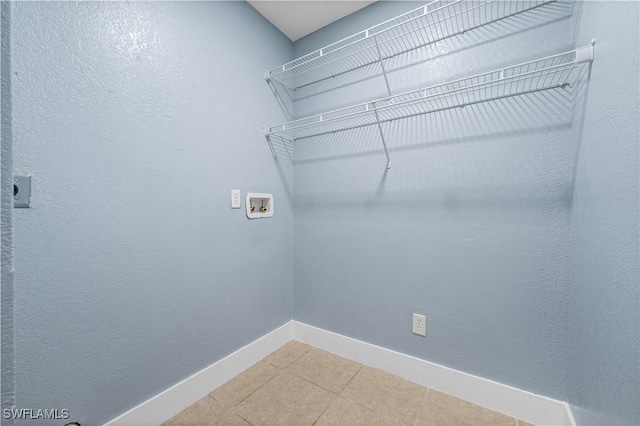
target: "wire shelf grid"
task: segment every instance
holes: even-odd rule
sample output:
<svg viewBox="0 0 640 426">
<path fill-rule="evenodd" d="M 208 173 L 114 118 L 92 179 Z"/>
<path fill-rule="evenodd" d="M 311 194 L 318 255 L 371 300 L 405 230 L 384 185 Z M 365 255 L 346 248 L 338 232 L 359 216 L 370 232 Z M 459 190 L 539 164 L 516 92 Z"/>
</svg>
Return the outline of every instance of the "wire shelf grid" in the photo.
<svg viewBox="0 0 640 426">
<path fill-rule="evenodd" d="M 437 0 L 329 45 L 266 72 L 266 78 L 276 80 L 288 88 L 296 90 L 372 64 L 380 63 L 384 60 L 454 36 L 479 27 L 558 1 L 570 0 L 482 0 L 478 1 L 460 0 Z"/>
<path fill-rule="evenodd" d="M 471 105 L 478 103 L 545 90 L 570 86 L 578 79 L 578 68 L 593 60 L 593 44 L 578 49 L 461 79 L 385 98 L 308 117 L 264 129 L 267 136 L 275 135 L 296 140 L 368 126 L 443 110 Z"/>
</svg>

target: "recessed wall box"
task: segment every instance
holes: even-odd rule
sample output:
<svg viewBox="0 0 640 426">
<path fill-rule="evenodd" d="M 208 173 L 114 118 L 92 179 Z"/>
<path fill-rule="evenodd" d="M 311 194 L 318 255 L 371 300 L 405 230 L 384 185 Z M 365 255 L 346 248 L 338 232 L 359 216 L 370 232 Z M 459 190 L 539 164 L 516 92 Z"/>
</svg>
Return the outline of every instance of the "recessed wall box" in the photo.
<svg viewBox="0 0 640 426">
<path fill-rule="evenodd" d="M 272 217 L 274 212 L 274 208 L 273 195 L 266 193 L 248 193 L 246 196 L 246 206 L 247 216 L 249 219 L 260 218 L 265 218 Z"/>
</svg>

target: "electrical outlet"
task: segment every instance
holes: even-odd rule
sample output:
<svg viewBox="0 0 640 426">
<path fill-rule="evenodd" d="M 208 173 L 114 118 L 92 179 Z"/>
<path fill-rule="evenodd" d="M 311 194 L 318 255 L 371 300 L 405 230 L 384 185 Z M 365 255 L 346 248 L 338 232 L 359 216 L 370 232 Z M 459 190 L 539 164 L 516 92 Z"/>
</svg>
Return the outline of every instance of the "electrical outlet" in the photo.
<svg viewBox="0 0 640 426">
<path fill-rule="evenodd" d="M 241 191 L 236 189 L 232 189 L 231 192 L 231 208 L 233 209 L 237 209 L 241 208 Z"/>
<path fill-rule="evenodd" d="M 426 316 L 424 315 L 413 313 L 412 332 L 417 335 L 424 336 L 426 336 Z"/>
</svg>

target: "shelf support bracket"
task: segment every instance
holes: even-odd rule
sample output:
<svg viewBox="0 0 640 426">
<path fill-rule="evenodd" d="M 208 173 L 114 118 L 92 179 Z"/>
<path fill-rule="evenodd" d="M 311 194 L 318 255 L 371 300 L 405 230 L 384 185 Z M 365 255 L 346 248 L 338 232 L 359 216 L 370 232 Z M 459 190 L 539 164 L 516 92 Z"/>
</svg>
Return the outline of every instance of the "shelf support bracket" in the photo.
<svg viewBox="0 0 640 426">
<path fill-rule="evenodd" d="M 277 156 L 271 140 L 271 131 L 269 127 L 263 127 L 263 133 L 268 143 L 271 152 L 274 159 L 277 159 Z"/>
<path fill-rule="evenodd" d="M 379 62 L 381 66 L 386 87 L 388 96 L 391 96 L 391 93 L 388 79 L 386 70 L 378 42 L 376 36 L 373 37 L 375 44 Z"/>
<path fill-rule="evenodd" d="M 385 154 L 387 160 L 386 169 L 390 169 L 391 168 L 391 164 L 386 142 L 384 135 L 379 118 L 377 109 L 374 109 L 374 112 L 378 129 L 382 142 Z"/>
<path fill-rule="evenodd" d="M 579 48 L 575 50 L 576 54 L 576 62 L 577 64 L 585 62 L 592 62 L 594 58 L 594 48 L 595 40 L 592 40 L 590 44 L 586 46 Z"/>
<path fill-rule="evenodd" d="M 376 104 L 373 112 L 376 117 L 376 122 L 378 126 L 378 131 L 380 134 L 380 139 L 382 139 L 382 146 L 384 149 L 384 153 L 387 157 L 387 169 L 391 169 L 391 160 L 389 157 L 389 151 L 387 148 L 387 142 L 384 137 L 384 133 L 382 130 L 382 124 L 380 124 L 380 117 L 378 117 L 378 107 Z M 373 40 L 376 44 L 376 50 L 378 53 L 378 60 L 380 63 L 380 68 L 382 68 L 382 75 L 384 78 L 384 83 L 387 88 L 387 95 L 391 96 L 391 89 L 389 86 L 389 80 L 387 77 L 387 70 L 384 66 L 384 62 L 382 59 L 382 54 L 380 51 L 380 46 L 378 43 L 378 37 L 373 36 Z"/>
<path fill-rule="evenodd" d="M 270 76 L 271 75 L 269 71 L 265 71 L 265 80 L 270 88 L 280 107 L 286 116 L 288 120 L 292 119 L 293 115 L 292 111 L 290 111 L 282 98 L 273 81 Z M 291 96 L 287 93 L 287 94 L 291 100 Z M 286 88 L 285 91 L 286 93 Z"/>
<path fill-rule="evenodd" d="M 390 169 L 391 167 L 390 157 L 389 156 L 385 138 L 380 121 L 376 105 L 374 109 L 374 112 L 379 133 L 381 138 L 387 161 L 386 169 Z M 381 66 L 386 87 L 388 96 L 391 96 L 390 86 L 389 83 L 385 66 L 381 53 L 378 41 L 375 35 L 373 37 L 375 44 L 379 62 Z"/>
</svg>

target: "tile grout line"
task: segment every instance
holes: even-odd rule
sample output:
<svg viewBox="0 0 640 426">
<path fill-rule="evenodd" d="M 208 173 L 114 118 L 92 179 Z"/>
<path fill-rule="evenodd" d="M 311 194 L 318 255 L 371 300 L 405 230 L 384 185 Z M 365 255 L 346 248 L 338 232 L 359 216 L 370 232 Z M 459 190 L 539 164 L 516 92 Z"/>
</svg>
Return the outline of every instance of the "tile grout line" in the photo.
<svg viewBox="0 0 640 426">
<path fill-rule="evenodd" d="M 281 374 L 284 370 L 272 364 L 267 362 L 264 359 L 258 362 L 264 362 L 275 367 L 279 369 L 278 373 L 276 374 L 248 395 L 238 402 L 229 410 L 240 417 L 252 426 L 255 426 L 250 421 L 239 413 L 233 410 L 237 407 L 251 396 L 268 384 Z"/>
<path fill-rule="evenodd" d="M 289 367 L 307 353 L 308 353 L 311 347 L 310 347 L 301 355 L 292 362 L 286 367 L 282 368 L 266 360 L 269 356 L 278 351 L 282 349 L 282 347 L 268 355 L 249 368 L 250 368 L 256 365 L 260 362 L 263 362 L 274 367 L 278 369 L 278 373 L 265 382 L 231 407 L 228 411 L 234 413 L 240 417 L 252 426 L 255 426 L 251 422 L 239 413 L 234 410 L 238 406 L 247 399 L 283 373 Z M 209 394 L 208 395 L 218 402 L 222 403 Z M 232 380 L 238 376 L 235 376 Z M 211 391 L 212 393 L 215 389 Z"/>
<path fill-rule="evenodd" d="M 428 387 L 405 379 L 388 372 L 371 367 L 361 365 L 361 367 L 357 373 L 353 376 L 349 384 L 354 380 L 357 375 L 361 371 L 363 367 L 371 368 L 373 370 L 377 370 L 390 375 L 392 377 L 411 384 L 421 388 L 422 395 L 419 400 L 420 404 L 415 409 L 413 422 L 409 420 L 408 425 L 417 425 L 418 417 L 417 412 L 424 402 L 426 395 L 429 390 Z M 404 424 L 384 413 L 375 408 L 365 405 L 358 400 L 346 397 L 342 397 L 347 400 L 375 414 L 379 418 L 393 423 L 394 424 Z M 348 385 L 343 390 L 343 391 L 347 389 Z M 340 395 L 342 396 L 342 391 Z"/>
<path fill-rule="evenodd" d="M 229 410 L 230 411 L 239 416 L 253 426 L 253 424 L 239 413 L 233 410 L 237 407 L 243 402 L 259 390 L 265 386 L 281 374 L 283 370 L 279 369 L 278 373 L 273 376 L 268 380 L 231 407 Z M 279 367 L 267 362 L 263 359 L 258 362 L 264 362 L 277 368 Z M 258 363 L 254 364 L 255 365 Z"/>
<path fill-rule="evenodd" d="M 290 367 L 295 363 L 293 363 L 288 367 L 287 367 L 286 371 L 293 376 L 301 379 L 311 384 L 321 388 L 330 392 L 336 395 L 336 396 L 340 396 L 342 392 L 353 379 L 358 372 L 359 372 L 363 365 L 356 363 L 360 366 L 358 369 L 344 386 L 337 392 L 331 389 L 329 389 L 322 385 L 314 382 L 293 372 L 289 371 L 289 367 Z"/>
<path fill-rule="evenodd" d="M 312 425 L 316 425 L 316 424 L 318 421 L 324 414 L 328 409 L 335 401 L 338 397 L 338 395 L 334 393 L 331 393 L 335 396 L 334 397 L 331 401 L 313 422 Z"/>
<path fill-rule="evenodd" d="M 415 408 L 414 415 L 413 413 L 414 419 L 413 424 L 417 426 L 418 424 L 418 413 L 419 411 L 422 407 L 424 403 L 426 396 L 428 392 L 429 388 L 425 386 L 419 385 L 420 386 L 424 389 L 423 394 L 420 399 L 420 404 Z"/>
<path fill-rule="evenodd" d="M 247 419 L 239 413 L 238 413 L 234 411 L 233 412 L 233 408 L 228 411 L 234 414 L 242 419 L 248 423 L 249 425 L 254 426 L 256 426 Z"/>
<path fill-rule="evenodd" d="M 349 384 L 353 381 L 357 374 L 361 371 L 364 366 L 363 364 L 360 364 L 360 367 L 343 388 L 338 396 L 360 407 L 373 413 L 380 418 L 388 418 L 378 411 L 364 405 L 358 401 L 344 396 L 342 394 L 347 388 Z M 387 419 L 390 420 L 392 419 Z"/>
<path fill-rule="evenodd" d="M 292 376 L 300 379 L 310 384 L 326 391 L 332 394 L 333 398 L 327 405 L 324 409 L 313 422 L 312 425 L 316 424 L 329 408 L 337 399 L 339 395 L 346 387 L 360 370 L 363 366 L 361 364 L 357 363 L 359 367 L 351 377 L 347 383 L 342 387 L 339 392 L 334 392 L 334 391 L 323 386 L 321 384 L 312 382 L 312 381 L 293 372 L 289 371 L 292 366 L 296 363 L 302 359 L 307 355 L 314 349 L 320 350 L 320 349 L 308 344 L 308 350 L 282 370 L 281 373 L 285 371 Z"/>
<path fill-rule="evenodd" d="M 318 387 L 327 391 L 331 393 L 334 397 L 325 408 L 318 416 L 314 421 L 312 425 L 315 425 L 335 401 L 340 397 L 340 393 L 344 390 L 362 368 L 362 363 L 354 363 L 358 365 L 358 369 L 354 373 L 347 382 L 338 392 L 329 389 L 318 383 L 312 382 L 312 381 L 293 372 L 288 371 L 295 363 L 299 361 L 307 355 L 314 349 L 322 350 L 313 346 L 309 345 L 310 349 L 284 369 L 283 371 L 287 370 L 287 373 L 304 381 L 314 386 Z"/>
<path fill-rule="evenodd" d="M 350 379 L 344 386 L 341 390 L 339 394 L 337 394 L 341 396 L 344 391 L 354 379 L 358 373 L 362 370 L 363 366 L 363 364 L 361 364 L 357 363 L 359 364 L 359 368 L 358 369 L 353 375 Z"/>
<path fill-rule="evenodd" d="M 429 392 L 430 388 L 425 386 L 424 385 L 425 391 L 422 397 L 422 398 L 419 409 L 420 407 L 421 409 L 426 400 L 428 392 Z M 416 417 L 414 421 L 414 426 L 419 426 L 418 423 L 418 416 L 416 412 Z"/>
<path fill-rule="evenodd" d="M 313 348 L 312 346 L 302 342 L 298 342 L 307 346 L 308 348 L 301 354 L 295 359 L 285 367 L 281 367 L 272 363 L 268 361 L 265 359 L 282 349 L 282 347 L 266 357 L 261 360 L 264 361 L 283 371 L 287 369 L 292 365 L 299 360 L 309 352 Z"/>
<path fill-rule="evenodd" d="M 310 349 L 300 357 L 293 362 L 282 371 L 286 371 L 293 376 L 297 377 L 309 383 L 319 387 L 332 393 L 338 396 L 346 386 L 345 384 L 340 391 L 336 392 L 331 389 L 329 389 L 318 383 L 316 383 L 291 371 L 290 370 L 292 366 L 301 360 L 307 355 L 314 349 L 318 350 L 323 351 L 323 350 L 310 345 Z M 360 369 L 363 366 L 360 364 L 355 362 L 353 363 L 359 365 L 358 369 L 349 380 L 346 384 L 350 383 L 350 382 Z M 337 356 L 339 355 L 331 354 Z"/>
<path fill-rule="evenodd" d="M 335 392 L 329 389 L 328 389 L 321 385 L 317 383 L 315 383 L 309 380 L 294 373 L 287 371 L 286 372 L 292 376 L 300 379 L 306 382 L 329 392 L 337 396 L 339 395 Z"/>
<path fill-rule="evenodd" d="M 235 412 L 235 411 L 230 410 L 229 412 L 231 412 L 242 419 L 250 425 L 252 426 L 256 426 L 252 423 L 247 419 L 240 414 Z"/>
</svg>

